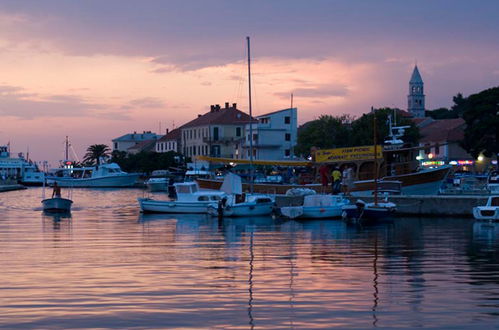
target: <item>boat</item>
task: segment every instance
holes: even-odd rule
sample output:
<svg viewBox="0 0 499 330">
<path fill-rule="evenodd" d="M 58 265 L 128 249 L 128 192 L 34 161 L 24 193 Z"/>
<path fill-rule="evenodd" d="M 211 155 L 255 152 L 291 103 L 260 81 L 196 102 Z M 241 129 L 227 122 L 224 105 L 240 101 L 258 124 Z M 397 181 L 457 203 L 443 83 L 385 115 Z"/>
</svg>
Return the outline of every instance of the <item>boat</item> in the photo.
<svg viewBox="0 0 499 330">
<path fill-rule="evenodd" d="M 376 115 L 374 109 L 371 109 L 373 115 L 373 119 L 374 135 L 373 133 L 374 148 L 373 152 L 374 158 L 373 168 L 374 172 L 374 193 L 373 191 L 374 198 L 374 202 L 365 202 L 359 199 L 354 204 L 342 206 L 342 217 L 346 220 L 350 220 L 359 223 L 363 223 L 371 221 L 375 222 L 389 218 L 396 210 L 396 204 L 388 201 L 388 195 L 384 195 L 386 200 L 379 202 L 379 184 L 380 180 L 378 178 L 379 173 L 378 170 L 377 134 Z M 388 191 L 393 193 L 393 187 Z M 396 185 L 391 182 L 394 187 Z M 398 187 L 400 188 L 400 182 Z"/>
<path fill-rule="evenodd" d="M 255 216 L 270 215 L 274 210 L 275 201 L 273 196 L 256 193 L 243 193 L 242 186 L 241 177 L 235 174 L 228 172 L 225 177 L 220 190 L 227 195 L 215 206 L 211 204 L 207 212 L 213 216 L 228 217 L 238 217 Z"/>
<path fill-rule="evenodd" d="M 73 201 L 72 200 L 60 197 L 53 197 L 55 198 L 51 198 L 42 200 L 43 210 L 43 211 L 48 212 L 55 212 L 68 213 L 71 211 L 71 207 L 73 203 Z"/>
<path fill-rule="evenodd" d="M 168 191 L 168 183 L 169 179 L 165 178 L 158 178 L 152 177 L 147 180 L 144 183 L 149 191 L 151 192 Z"/>
<path fill-rule="evenodd" d="M 118 164 L 114 163 L 107 163 L 88 167 L 72 167 L 51 169 L 47 177 L 47 183 L 52 185 L 55 181 L 60 187 L 89 187 L 93 188 L 102 187 L 130 187 L 134 185 L 140 175 L 137 173 L 127 173 L 121 170 Z"/>
<path fill-rule="evenodd" d="M 24 185 L 35 186 L 42 186 L 45 178 L 45 173 L 39 169 L 37 164 L 24 157 L 23 153 L 19 153 L 17 157 L 11 157 L 10 149 L 9 145 L 0 146 L 0 180 L 5 181 L 10 179 L 12 181 L 18 182 Z"/>
<path fill-rule="evenodd" d="M 293 219 L 298 218 L 318 219 L 325 218 L 334 218 L 341 217 L 343 212 L 342 207 L 349 204 L 351 202 L 342 196 L 338 195 L 314 194 L 304 196 L 303 206 L 291 206 L 283 207 L 279 210 L 283 216 Z"/>
<path fill-rule="evenodd" d="M 478 206 L 473 208 L 473 215 L 475 219 L 485 221 L 499 221 L 499 195 L 494 195 L 489 197 L 485 206 Z"/>
<path fill-rule="evenodd" d="M 492 194 L 499 194 L 499 170 L 492 170 L 488 176 L 487 181 L 487 190 Z"/>
<path fill-rule="evenodd" d="M 193 214 L 198 213 L 202 214 L 208 213 L 208 207 L 212 206 L 216 208 L 219 202 L 226 194 L 220 191 L 214 191 L 200 190 L 196 182 L 184 182 L 182 183 L 175 183 L 174 186 L 177 198 L 174 200 L 161 200 L 149 198 L 139 198 L 138 200 L 141 212 L 160 213 L 184 213 Z"/>
</svg>

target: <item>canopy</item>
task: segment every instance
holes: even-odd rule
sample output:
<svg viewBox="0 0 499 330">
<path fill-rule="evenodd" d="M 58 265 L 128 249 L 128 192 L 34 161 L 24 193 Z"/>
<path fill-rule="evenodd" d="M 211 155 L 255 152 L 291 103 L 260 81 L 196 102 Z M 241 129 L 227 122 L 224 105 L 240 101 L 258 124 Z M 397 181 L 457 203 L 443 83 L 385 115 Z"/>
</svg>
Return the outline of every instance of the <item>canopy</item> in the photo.
<svg viewBox="0 0 499 330">
<path fill-rule="evenodd" d="M 313 162 L 307 161 L 295 161 L 289 160 L 291 161 L 281 160 L 253 160 L 253 165 L 268 165 L 273 166 L 271 165 L 284 166 L 311 166 Z M 221 158 L 216 157 L 202 156 L 196 156 L 196 160 L 202 160 L 215 163 L 222 163 L 245 164 L 251 164 L 250 160 L 246 159 Z"/>
<path fill-rule="evenodd" d="M 222 191 L 228 194 L 242 194 L 242 183 L 241 179 L 242 178 L 237 175 L 230 172 L 225 175 L 223 183 L 220 189 Z"/>
</svg>

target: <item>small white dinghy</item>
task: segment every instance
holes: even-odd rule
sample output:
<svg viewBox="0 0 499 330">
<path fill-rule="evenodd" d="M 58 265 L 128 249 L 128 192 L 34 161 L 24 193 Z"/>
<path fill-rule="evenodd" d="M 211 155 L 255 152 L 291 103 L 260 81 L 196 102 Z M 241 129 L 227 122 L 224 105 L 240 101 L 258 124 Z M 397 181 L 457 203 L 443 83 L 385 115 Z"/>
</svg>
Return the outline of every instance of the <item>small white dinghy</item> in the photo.
<svg viewBox="0 0 499 330">
<path fill-rule="evenodd" d="M 71 211 L 71 207 L 73 202 L 71 199 L 72 191 L 70 188 L 68 191 L 68 198 L 61 197 L 61 191 L 59 186 L 55 182 L 54 184 L 52 198 L 45 199 L 45 184 L 43 185 L 43 189 L 42 196 L 43 200 L 41 201 L 43 208 L 43 212 L 58 213 L 68 213 Z"/>
<path fill-rule="evenodd" d="M 499 221 L 499 195 L 494 195 L 489 197 L 486 206 L 478 206 L 473 208 L 473 215 L 475 219 L 485 221 Z"/>
<path fill-rule="evenodd" d="M 46 199 L 42 200 L 43 207 L 43 211 L 48 212 L 70 212 L 73 201 L 69 199 L 58 197 L 53 197 L 55 198 Z"/>
</svg>

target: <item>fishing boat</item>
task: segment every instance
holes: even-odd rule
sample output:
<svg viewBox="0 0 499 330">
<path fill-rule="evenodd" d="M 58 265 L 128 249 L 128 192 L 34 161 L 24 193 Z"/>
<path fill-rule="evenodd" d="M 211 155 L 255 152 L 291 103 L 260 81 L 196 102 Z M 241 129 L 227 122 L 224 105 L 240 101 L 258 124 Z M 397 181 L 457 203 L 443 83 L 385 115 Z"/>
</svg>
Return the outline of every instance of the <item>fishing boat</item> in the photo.
<svg viewBox="0 0 499 330">
<path fill-rule="evenodd" d="M 280 209 L 281 214 L 284 216 L 292 219 L 297 218 L 317 219 L 330 218 L 338 218 L 342 216 L 343 206 L 347 205 L 350 203 L 348 199 L 338 195 L 313 194 L 303 196 L 304 200 L 302 206 L 287 206 Z"/>
<path fill-rule="evenodd" d="M 140 175 L 139 173 L 129 173 L 122 171 L 118 164 L 114 163 L 109 163 L 86 167 L 76 167 L 58 168 L 50 170 L 47 176 L 47 182 L 52 185 L 55 181 L 60 187 L 89 187 L 93 188 L 110 187 L 130 187 L 134 185 Z"/>
<path fill-rule="evenodd" d="M 185 182 L 183 183 L 175 183 L 174 186 L 177 198 L 174 200 L 162 200 L 147 198 L 139 198 L 138 200 L 141 212 L 162 213 L 184 213 L 193 214 L 198 213 L 202 214 L 208 213 L 208 207 L 217 207 L 219 201 L 227 195 L 221 191 L 201 191 L 196 182 Z"/>
<path fill-rule="evenodd" d="M 475 219 L 485 221 L 499 221 L 499 195 L 494 195 L 489 197 L 485 206 L 478 206 L 473 208 L 473 215 Z"/>
<path fill-rule="evenodd" d="M 374 131 L 373 135 L 374 145 L 374 167 L 373 165 L 374 173 L 374 201 L 369 203 L 362 200 L 357 200 L 354 204 L 342 206 L 342 217 L 347 220 L 351 220 L 360 223 L 383 220 L 389 218 L 396 210 L 396 204 L 388 201 L 386 196 L 384 201 L 379 202 L 379 189 L 378 168 L 377 135 L 376 114 L 373 108 L 372 110 L 373 116 L 373 123 Z"/>
</svg>

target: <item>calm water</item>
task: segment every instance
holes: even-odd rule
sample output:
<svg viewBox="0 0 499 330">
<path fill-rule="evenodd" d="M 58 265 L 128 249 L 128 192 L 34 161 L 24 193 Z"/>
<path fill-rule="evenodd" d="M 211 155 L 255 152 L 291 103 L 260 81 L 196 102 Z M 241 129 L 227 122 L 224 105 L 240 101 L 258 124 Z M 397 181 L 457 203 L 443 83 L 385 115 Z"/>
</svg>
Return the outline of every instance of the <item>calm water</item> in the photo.
<svg viewBox="0 0 499 330">
<path fill-rule="evenodd" d="M 499 320 L 499 225 L 481 225 L 470 219 L 397 219 L 394 223 L 362 228 L 348 226 L 339 220 L 323 221 L 286 221 L 263 218 L 226 220 L 222 223 L 204 216 L 139 215 L 136 198 L 143 195 L 139 190 L 74 190 L 74 209 L 70 218 L 58 218 L 42 214 L 40 206 L 41 187 L 27 190 L 0 194 L 0 328 L 47 328 L 282 328 L 463 327 L 497 327 Z"/>
</svg>

